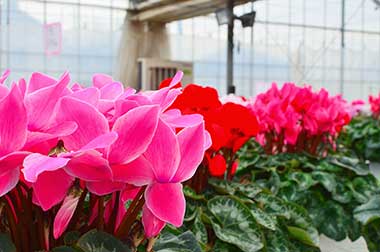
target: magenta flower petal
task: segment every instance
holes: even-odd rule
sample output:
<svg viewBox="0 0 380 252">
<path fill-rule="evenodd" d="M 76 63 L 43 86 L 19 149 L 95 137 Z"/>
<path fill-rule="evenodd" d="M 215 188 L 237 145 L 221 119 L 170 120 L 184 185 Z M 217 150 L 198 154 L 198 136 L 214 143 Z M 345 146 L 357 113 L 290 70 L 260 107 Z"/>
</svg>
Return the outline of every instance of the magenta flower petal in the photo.
<svg viewBox="0 0 380 252">
<path fill-rule="evenodd" d="M 27 149 L 33 146 L 42 142 L 46 141 L 59 137 L 61 137 L 69 135 L 76 131 L 77 127 L 76 123 L 71 121 L 67 121 L 51 127 L 43 132 L 36 131 L 36 132 L 32 131 L 28 131 L 27 140 L 24 146 L 24 149 Z"/>
<path fill-rule="evenodd" d="M 146 237 L 149 238 L 157 236 L 162 230 L 165 226 L 166 223 L 163 221 L 157 218 L 149 209 L 149 208 L 144 205 L 142 213 L 142 224 L 143 224 Z"/>
<path fill-rule="evenodd" d="M 8 69 L 6 69 L 3 73 L 0 78 L 0 84 L 3 84 L 10 74 L 10 70 Z"/>
<path fill-rule="evenodd" d="M 151 164 L 156 177 L 157 181 L 162 182 L 169 182 L 176 172 L 180 161 L 180 153 L 179 144 L 176 136 L 174 131 L 165 123 L 161 119 L 159 121 L 155 135 L 147 150 L 144 154 L 146 158 Z"/>
<path fill-rule="evenodd" d="M 97 108 L 102 114 L 106 115 L 114 110 L 115 105 L 115 101 L 111 100 L 99 99 L 99 101 L 97 107 Z"/>
<path fill-rule="evenodd" d="M 199 114 L 182 115 L 179 109 L 173 109 L 167 111 L 161 115 L 161 119 L 166 123 L 172 127 L 179 128 L 187 127 L 197 125 L 203 122 L 203 116 Z"/>
<path fill-rule="evenodd" d="M 109 165 L 107 160 L 103 158 L 99 152 L 92 150 L 94 151 L 87 151 L 76 156 L 72 157 L 65 167 L 65 171 L 72 176 L 76 177 L 85 181 L 95 181 L 112 180 L 112 171 Z"/>
<path fill-rule="evenodd" d="M 0 176 L 3 176 L 3 174 L 8 173 L 12 170 L 17 169 L 22 165 L 24 158 L 30 154 L 30 152 L 22 151 L 16 151 L 18 152 L 13 152 L 7 155 L 0 158 Z"/>
<path fill-rule="evenodd" d="M 134 108 L 138 107 L 138 106 L 137 102 L 129 100 L 122 99 L 124 100 L 119 100 L 115 101 L 115 111 L 114 120 L 115 120 L 129 111 Z"/>
<path fill-rule="evenodd" d="M 20 150 L 26 142 L 27 132 L 27 122 L 26 111 L 22 101 L 23 101 L 22 97 L 17 85 L 14 85 L 8 95 L 1 100 L 0 101 L 0 157 L 10 153 L 14 151 Z"/>
<path fill-rule="evenodd" d="M 103 196 L 114 192 L 123 190 L 125 187 L 125 183 L 114 182 L 110 181 L 103 181 L 101 182 L 87 182 L 86 185 L 89 191 L 94 194 L 99 196 Z"/>
<path fill-rule="evenodd" d="M 53 227 L 53 234 L 55 239 L 58 239 L 63 233 L 67 228 L 71 219 L 74 214 L 78 204 L 80 196 L 68 195 L 64 200 L 64 201 L 57 214 L 55 217 Z"/>
<path fill-rule="evenodd" d="M 111 76 L 103 74 L 96 74 L 94 75 L 93 76 L 93 80 L 92 78 L 93 84 L 94 86 L 100 89 L 101 88 L 106 85 L 113 82 L 113 80 Z"/>
<path fill-rule="evenodd" d="M 116 121 L 113 127 L 113 131 L 117 132 L 119 136 L 117 140 L 110 148 L 108 158 L 111 164 L 121 164 L 130 162 L 138 157 L 146 150 L 152 139 L 157 126 L 159 107 L 157 106 L 142 106 L 131 110 L 116 120 Z"/>
<path fill-rule="evenodd" d="M 115 181 L 117 181 L 135 185 L 135 186 L 139 186 L 146 185 L 153 182 L 155 178 L 154 176 L 153 169 L 150 163 L 144 157 L 140 157 L 127 164 L 121 165 L 112 165 L 112 169 Z"/>
<path fill-rule="evenodd" d="M 14 188 L 17 184 L 19 180 L 20 172 L 20 170 L 17 166 L 16 169 L 12 169 L 7 172 L 0 175 L 0 197 L 4 196 L 6 194 Z"/>
<path fill-rule="evenodd" d="M 180 89 L 176 88 L 178 89 L 170 89 L 170 90 L 166 98 L 161 104 L 162 109 L 163 111 L 169 108 L 174 102 L 181 93 Z"/>
<path fill-rule="evenodd" d="M 100 90 L 100 98 L 103 99 L 110 100 L 114 100 L 123 94 L 124 89 L 123 85 L 119 82 L 113 82 L 103 86 Z"/>
<path fill-rule="evenodd" d="M 29 94 L 25 98 L 25 102 L 28 114 L 29 124 L 29 130 L 36 131 L 48 128 L 51 122 L 54 111 L 58 101 L 67 90 L 68 92 L 67 86 L 70 80 L 68 73 L 65 73 L 56 84 L 39 89 Z"/>
<path fill-rule="evenodd" d="M 173 78 L 172 79 L 169 85 L 169 87 L 172 87 L 176 85 L 181 82 L 182 79 L 184 74 L 182 71 L 177 71 L 177 72 Z"/>
<path fill-rule="evenodd" d="M 0 100 L 4 98 L 4 97 L 8 95 L 9 91 L 8 87 L 3 85 L 0 85 Z"/>
<path fill-rule="evenodd" d="M 65 147 L 69 150 L 78 150 L 99 136 L 109 132 L 109 128 L 108 123 L 106 119 L 96 108 L 89 104 L 85 102 L 80 101 L 74 98 L 66 97 L 61 99 L 59 110 L 59 114 L 57 116 L 57 122 L 74 121 L 78 126 L 77 130 L 72 134 L 61 139 L 65 142 Z"/>
<path fill-rule="evenodd" d="M 150 98 L 153 104 L 157 104 L 160 105 L 162 111 L 166 110 L 175 100 L 181 92 L 179 89 L 171 89 L 168 87 L 158 90 L 151 93 Z"/>
<path fill-rule="evenodd" d="M 38 178 L 38 176 L 44 172 L 49 171 L 54 171 L 66 166 L 70 159 L 66 158 L 58 157 L 51 157 L 39 154 L 40 153 L 33 153 L 28 156 L 24 159 L 23 166 L 24 167 L 22 171 L 23 171 L 24 175 L 26 181 L 34 183 Z"/>
<path fill-rule="evenodd" d="M 106 148 L 108 147 L 116 141 L 118 137 L 118 134 L 115 132 L 110 132 L 105 134 L 104 134 L 97 137 L 81 148 L 80 151 L 84 151 L 89 150 Z"/>
<path fill-rule="evenodd" d="M 181 160 L 179 166 L 175 175 L 172 180 L 172 182 L 182 182 L 187 180 L 191 178 L 195 173 L 198 167 L 202 161 L 204 156 L 205 149 L 204 148 L 204 139 L 205 141 L 204 132 L 205 132 L 204 123 L 201 123 L 196 126 L 185 128 L 178 133 L 178 139 L 180 147 L 181 156 Z"/>
<path fill-rule="evenodd" d="M 86 102 L 96 107 L 100 98 L 100 92 L 97 88 L 93 87 L 89 87 L 91 88 L 86 88 L 75 92 L 70 95 L 70 97 L 72 97 L 84 102 Z"/>
<path fill-rule="evenodd" d="M 26 79 L 21 78 L 18 83 L 19 89 L 21 93 L 22 97 L 25 97 L 26 90 L 27 88 L 27 84 L 25 80 Z"/>
<path fill-rule="evenodd" d="M 183 192 L 182 191 L 182 184 L 178 183 L 155 183 L 148 186 L 145 192 L 146 205 L 153 214 L 155 216 L 161 220 L 169 223 L 179 228 L 183 223 L 185 212 L 186 204 Z"/>
<path fill-rule="evenodd" d="M 62 201 L 65 197 L 74 180 L 74 178 L 67 174 L 63 169 L 53 171 L 45 172 L 39 175 L 37 181 L 32 185 L 34 194 L 38 203 L 40 204 L 41 208 L 45 211 L 49 210 L 52 207 L 56 205 Z"/>
<path fill-rule="evenodd" d="M 135 101 L 137 104 L 141 106 L 146 105 L 152 105 L 152 101 L 148 98 L 149 97 L 141 93 L 137 93 L 139 94 L 134 94 L 127 97 L 126 99 L 130 101 Z"/>
<path fill-rule="evenodd" d="M 50 86 L 51 86 L 57 83 L 57 81 L 53 78 L 49 76 L 38 72 L 34 72 L 34 74 L 33 72 L 29 81 L 28 92 L 29 93 L 31 93 L 42 88 L 44 88 Z"/>
<path fill-rule="evenodd" d="M 204 148 L 205 150 L 209 149 L 212 145 L 212 139 L 210 133 L 207 131 L 204 132 L 205 137 Z"/>
</svg>

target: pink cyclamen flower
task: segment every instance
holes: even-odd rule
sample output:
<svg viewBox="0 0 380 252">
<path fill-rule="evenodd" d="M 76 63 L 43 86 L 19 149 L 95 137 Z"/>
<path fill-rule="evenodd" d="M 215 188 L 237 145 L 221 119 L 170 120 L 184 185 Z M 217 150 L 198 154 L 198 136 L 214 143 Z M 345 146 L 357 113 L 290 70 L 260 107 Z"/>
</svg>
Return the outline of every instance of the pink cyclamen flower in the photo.
<svg viewBox="0 0 380 252">
<path fill-rule="evenodd" d="M 315 138 L 320 141 L 326 141 L 328 135 L 334 138 L 338 135 L 344 125 L 348 124 L 351 118 L 350 114 L 347 109 L 346 102 L 339 96 L 330 97 L 326 90 L 322 89 L 318 92 L 313 92 L 311 86 L 299 87 L 291 83 L 285 83 L 280 90 L 275 83 L 266 93 L 258 95 L 253 106 L 250 107 L 258 118 L 261 130 L 259 140 L 261 144 L 266 145 L 273 150 L 270 145 L 277 145 L 277 151 L 287 150 L 283 145 L 296 146 L 304 146 L 307 139 Z M 270 138 L 268 142 L 266 137 Z"/>
<path fill-rule="evenodd" d="M 185 212 L 185 199 L 182 190 L 182 183 L 192 177 L 203 158 L 205 150 L 210 146 L 205 145 L 206 141 L 204 123 L 202 122 L 198 124 L 184 128 L 177 133 L 166 123 L 160 119 L 157 128 L 156 132 L 148 148 L 144 154 L 133 163 L 134 167 L 128 166 L 120 166 L 113 170 L 120 180 L 139 186 L 148 185 L 145 194 L 145 199 L 146 203 L 143 212 L 143 223 L 147 237 L 151 237 L 157 235 L 162 229 L 166 223 L 170 223 L 178 227 L 182 225 Z"/>
<path fill-rule="evenodd" d="M 74 122 L 77 126 L 76 130 L 70 135 L 59 137 L 65 146 L 57 146 L 59 153 L 34 153 L 25 158 L 23 173 L 26 181 L 31 182 L 36 202 L 46 211 L 63 200 L 72 184 L 75 177 L 88 182 L 100 181 L 112 178 L 112 171 L 107 161 L 102 154 L 102 150 L 106 148 L 117 139 L 117 133 L 109 131 L 108 122 L 104 116 L 89 104 L 70 97 L 65 97 L 60 100 L 56 121 L 58 122 L 65 122 L 69 121 Z"/>
<path fill-rule="evenodd" d="M 13 84 L 11 89 L 7 95 L 0 100 L 0 115 L 1 113 L 0 122 L 0 197 L 4 195 L 14 188 L 19 181 L 20 171 L 20 167 L 24 158 L 28 153 L 21 151 L 26 141 L 27 133 L 27 121 L 26 110 L 22 100 L 22 96 L 18 86 Z"/>
<path fill-rule="evenodd" d="M 371 110 L 374 116 L 377 117 L 380 115 L 380 92 L 378 97 L 374 96 L 369 96 L 369 101 Z"/>
</svg>

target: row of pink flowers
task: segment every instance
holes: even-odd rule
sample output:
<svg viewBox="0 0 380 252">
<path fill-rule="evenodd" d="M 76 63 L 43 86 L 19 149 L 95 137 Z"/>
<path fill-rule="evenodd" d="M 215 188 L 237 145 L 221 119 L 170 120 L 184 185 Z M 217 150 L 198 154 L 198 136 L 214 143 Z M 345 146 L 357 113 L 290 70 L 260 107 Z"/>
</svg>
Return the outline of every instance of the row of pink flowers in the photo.
<svg viewBox="0 0 380 252">
<path fill-rule="evenodd" d="M 135 197 L 142 187 L 146 187 L 142 221 L 148 238 L 157 235 L 167 223 L 181 227 L 185 212 L 185 200 L 182 190 L 182 182 L 192 177 L 203 159 L 205 151 L 211 146 L 211 140 L 205 128 L 203 117 L 198 114 L 182 115 L 179 109 L 168 109 L 181 92 L 180 88 L 171 88 L 180 81 L 182 75 L 179 71 L 168 87 L 155 91 L 137 93 L 133 88 L 124 88 L 122 84 L 105 75 L 98 74 L 94 76 L 92 85 L 88 88 L 75 83 L 70 87 L 70 78 L 68 73 L 63 74 L 58 80 L 39 73 L 33 73 L 28 83 L 23 79 L 17 82 L 13 82 L 10 88 L 0 85 L 0 197 L 6 197 L 20 183 L 33 191 L 33 203 L 39 206 L 45 211 L 57 206 L 61 206 L 54 220 L 54 238 L 60 237 L 67 227 L 77 206 L 79 197 L 70 193 L 76 187 L 100 196 L 119 192 L 122 196 L 119 203 L 123 205 L 126 201 Z M 117 215 L 117 224 L 121 223 L 126 212 L 125 206 L 119 208 Z M 106 208 L 105 216 L 111 216 L 112 204 Z M 0 79 L 1 84 L 5 81 L 10 72 L 6 72 Z"/>
<path fill-rule="evenodd" d="M 376 96 L 369 96 L 369 101 L 371 109 L 371 111 L 374 117 L 378 118 L 380 115 L 380 92 L 379 94 L 376 98 Z"/>
<path fill-rule="evenodd" d="M 322 89 L 318 92 L 313 92 L 312 88 L 308 86 L 304 87 L 299 87 L 291 83 L 287 83 L 280 89 L 275 84 L 266 92 L 257 96 L 252 108 L 260 124 L 261 131 L 257 138 L 259 142 L 267 147 L 268 152 L 272 152 L 295 151 L 296 149 L 309 151 L 315 153 L 321 141 L 332 143 L 344 126 L 349 123 L 351 117 L 347 109 L 346 102 L 339 96 L 330 96 L 326 90 Z"/>
</svg>

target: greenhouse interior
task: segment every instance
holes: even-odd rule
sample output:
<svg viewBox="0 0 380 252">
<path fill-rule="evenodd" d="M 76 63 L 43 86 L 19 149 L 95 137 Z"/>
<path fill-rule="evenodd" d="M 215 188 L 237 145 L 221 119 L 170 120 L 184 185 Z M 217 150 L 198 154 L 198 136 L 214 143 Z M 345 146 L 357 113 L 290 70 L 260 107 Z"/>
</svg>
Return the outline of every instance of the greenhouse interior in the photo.
<svg viewBox="0 0 380 252">
<path fill-rule="evenodd" d="M 380 252 L 380 0 L 0 0 L 0 252 L 306 252 Z"/>
</svg>

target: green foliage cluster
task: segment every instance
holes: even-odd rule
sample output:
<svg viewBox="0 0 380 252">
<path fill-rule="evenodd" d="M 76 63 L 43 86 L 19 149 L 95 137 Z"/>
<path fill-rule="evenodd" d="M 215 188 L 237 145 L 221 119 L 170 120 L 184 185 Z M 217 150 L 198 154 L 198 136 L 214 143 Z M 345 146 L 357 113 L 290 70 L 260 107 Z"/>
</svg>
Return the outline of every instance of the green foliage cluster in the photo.
<svg viewBox="0 0 380 252">
<path fill-rule="evenodd" d="M 283 153 L 275 155 L 266 155 L 257 144 L 251 142 L 241 151 L 241 168 L 238 175 L 247 177 L 263 188 L 267 188 L 278 197 L 288 202 L 292 202 L 303 206 L 311 218 L 314 226 L 318 229 L 319 233 L 338 241 L 348 238 L 354 241 L 362 236 L 366 239 L 370 251 L 380 251 L 380 228 L 379 224 L 380 212 L 380 183 L 370 172 L 368 164 L 356 158 L 347 156 L 347 151 L 331 153 L 325 157 L 316 157 L 303 153 Z"/>
<path fill-rule="evenodd" d="M 312 221 L 304 208 L 296 204 L 285 201 L 273 195 L 270 191 L 260 187 L 250 181 L 229 181 L 214 179 L 209 179 L 209 188 L 202 194 L 196 194 L 191 188 L 185 188 L 185 194 L 187 198 L 187 209 L 184 226 L 179 229 L 169 227 L 164 231 L 176 234 L 191 231 L 195 236 L 203 251 L 225 252 L 229 251 L 244 252 L 253 252 L 257 251 L 266 252 L 310 252 L 319 251 L 319 237 L 318 232 L 313 226 Z"/>
<path fill-rule="evenodd" d="M 353 118 L 349 125 L 346 126 L 340 137 L 339 141 L 354 153 L 351 153 L 363 160 L 369 160 L 375 162 L 380 162 L 380 120 L 378 117 L 377 119 L 371 116 L 366 116 L 362 115 Z"/>
</svg>

